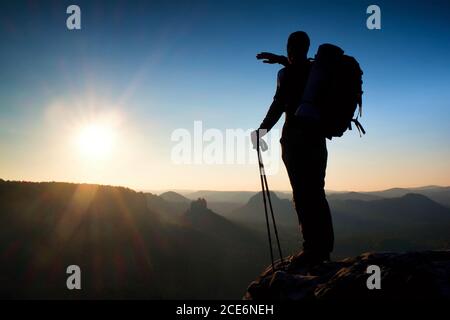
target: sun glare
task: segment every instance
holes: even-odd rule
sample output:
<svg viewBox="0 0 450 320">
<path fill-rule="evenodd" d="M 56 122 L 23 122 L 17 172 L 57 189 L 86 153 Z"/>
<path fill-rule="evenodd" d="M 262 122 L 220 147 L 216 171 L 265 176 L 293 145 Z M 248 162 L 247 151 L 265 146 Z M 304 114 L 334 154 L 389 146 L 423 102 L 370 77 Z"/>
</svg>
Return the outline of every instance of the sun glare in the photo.
<svg viewBox="0 0 450 320">
<path fill-rule="evenodd" d="M 81 128 L 78 137 L 78 146 L 80 151 L 86 156 L 92 158 L 101 158 L 106 156 L 111 153 L 114 144 L 115 136 L 114 131 L 112 127 L 104 124 L 96 123 L 91 123 Z"/>
</svg>

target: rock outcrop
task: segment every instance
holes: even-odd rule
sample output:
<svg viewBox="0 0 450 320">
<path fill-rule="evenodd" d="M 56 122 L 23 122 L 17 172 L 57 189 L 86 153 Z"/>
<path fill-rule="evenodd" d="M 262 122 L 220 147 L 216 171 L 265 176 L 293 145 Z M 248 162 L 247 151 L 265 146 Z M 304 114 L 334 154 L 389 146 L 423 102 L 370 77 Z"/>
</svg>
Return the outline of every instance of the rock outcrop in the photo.
<svg viewBox="0 0 450 320">
<path fill-rule="evenodd" d="M 292 257 L 288 257 L 283 263 L 277 261 L 275 274 L 269 267 L 260 275 L 258 279 L 250 284 L 243 298 L 247 300 L 265 300 L 269 299 L 293 301 L 358 300 L 376 301 L 415 300 L 443 299 L 450 300 L 450 251 L 426 251 L 422 252 L 396 253 L 366 253 L 354 258 L 349 258 L 339 261 L 327 262 L 317 266 L 293 268 L 289 267 Z M 369 265 L 377 265 L 380 269 L 381 289 L 368 289 L 367 282 L 372 273 L 366 273 Z"/>
</svg>

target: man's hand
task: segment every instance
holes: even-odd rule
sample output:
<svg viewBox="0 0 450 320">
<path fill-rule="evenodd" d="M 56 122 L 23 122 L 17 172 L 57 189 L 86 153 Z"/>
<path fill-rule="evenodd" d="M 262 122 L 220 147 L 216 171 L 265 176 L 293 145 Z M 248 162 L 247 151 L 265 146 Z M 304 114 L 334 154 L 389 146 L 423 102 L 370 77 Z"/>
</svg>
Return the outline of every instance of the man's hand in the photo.
<svg viewBox="0 0 450 320">
<path fill-rule="evenodd" d="M 263 60 L 263 64 L 264 63 L 272 64 L 279 63 L 279 60 L 280 56 L 272 53 L 266 52 L 261 52 L 256 55 L 256 58 L 259 60 Z"/>
<path fill-rule="evenodd" d="M 257 150 L 258 144 L 258 130 L 256 130 L 251 133 L 251 140 L 253 145 L 253 149 Z M 259 139 L 259 147 L 260 147 L 262 151 L 266 151 L 268 148 L 268 146 L 266 142 L 261 138 L 263 130 L 260 130 Z"/>
<path fill-rule="evenodd" d="M 286 57 L 285 56 L 277 55 L 272 53 L 266 52 L 261 52 L 256 55 L 256 58 L 259 60 L 263 60 L 263 63 L 274 64 L 280 64 L 286 66 L 288 63 L 288 61 Z"/>
</svg>

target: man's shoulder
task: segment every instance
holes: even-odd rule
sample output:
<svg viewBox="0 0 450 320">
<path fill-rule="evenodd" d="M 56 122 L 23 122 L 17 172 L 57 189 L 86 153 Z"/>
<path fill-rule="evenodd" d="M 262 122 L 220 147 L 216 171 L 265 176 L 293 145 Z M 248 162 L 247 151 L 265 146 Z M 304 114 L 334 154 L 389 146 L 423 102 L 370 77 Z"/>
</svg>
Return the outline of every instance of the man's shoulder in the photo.
<svg viewBox="0 0 450 320">
<path fill-rule="evenodd" d="M 282 68 L 278 71 L 278 77 L 285 77 L 292 74 L 292 75 L 296 75 L 300 73 L 303 74 L 309 74 L 313 61 L 311 60 L 306 60 L 305 62 L 300 65 L 292 65 L 286 66 Z"/>
</svg>

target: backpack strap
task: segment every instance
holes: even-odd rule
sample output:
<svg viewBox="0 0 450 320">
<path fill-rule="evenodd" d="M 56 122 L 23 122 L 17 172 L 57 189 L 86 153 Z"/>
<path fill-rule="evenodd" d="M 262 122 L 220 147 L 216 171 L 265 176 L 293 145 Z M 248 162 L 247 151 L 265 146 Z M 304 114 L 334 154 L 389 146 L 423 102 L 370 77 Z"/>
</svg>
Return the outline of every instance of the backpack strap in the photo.
<svg viewBox="0 0 450 320">
<path fill-rule="evenodd" d="M 358 130 L 360 137 L 362 137 L 362 134 L 366 134 L 366 132 L 362 125 L 361 124 L 358 120 L 358 115 L 356 118 L 351 120 L 355 125 L 355 126 Z M 351 124 L 350 122 L 349 128 L 351 131 Z"/>
<path fill-rule="evenodd" d="M 358 119 L 360 117 L 362 117 L 362 92 L 363 94 L 362 90 L 358 98 L 358 113 L 355 119 L 352 119 L 352 123 L 353 121 L 359 132 L 360 136 L 361 137 L 362 137 L 361 133 L 364 134 L 366 134 L 366 132 L 362 125 L 361 124 Z"/>
<path fill-rule="evenodd" d="M 358 113 L 357 117 L 362 117 L 362 91 L 358 96 L 358 100 L 357 104 L 358 106 Z"/>
</svg>

